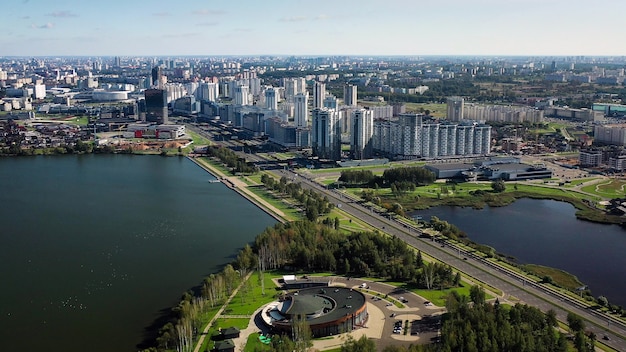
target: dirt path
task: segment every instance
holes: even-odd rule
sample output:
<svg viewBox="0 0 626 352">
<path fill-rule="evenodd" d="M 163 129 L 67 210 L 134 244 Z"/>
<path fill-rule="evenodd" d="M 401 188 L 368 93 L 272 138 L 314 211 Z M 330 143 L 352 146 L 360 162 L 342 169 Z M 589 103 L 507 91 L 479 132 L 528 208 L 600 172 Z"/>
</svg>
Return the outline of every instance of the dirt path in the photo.
<svg viewBox="0 0 626 352">
<path fill-rule="evenodd" d="M 194 352 L 199 352 L 202 345 L 204 341 L 208 334 L 209 330 L 216 320 L 220 317 L 224 310 L 238 292 L 242 286 L 249 278 L 253 274 L 250 272 L 241 282 L 240 284 L 233 292 L 218 311 L 215 315 L 207 325 L 202 332 L 194 350 Z"/>
</svg>

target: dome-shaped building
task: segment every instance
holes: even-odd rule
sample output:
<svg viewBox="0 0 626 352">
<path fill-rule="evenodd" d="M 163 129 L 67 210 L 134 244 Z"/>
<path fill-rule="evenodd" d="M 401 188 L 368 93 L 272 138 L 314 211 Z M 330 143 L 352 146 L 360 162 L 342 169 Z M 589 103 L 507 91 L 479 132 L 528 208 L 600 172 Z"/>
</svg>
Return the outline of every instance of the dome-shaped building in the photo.
<svg viewBox="0 0 626 352">
<path fill-rule="evenodd" d="M 272 303 L 265 307 L 261 313 L 264 321 L 276 333 L 291 333 L 294 319 L 305 317 L 314 337 L 321 337 L 339 334 L 350 331 L 357 327 L 362 326 L 367 320 L 368 316 L 365 296 L 361 292 L 342 287 L 318 287 L 305 289 L 286 295 L 282 301 Z"/>
</svg>

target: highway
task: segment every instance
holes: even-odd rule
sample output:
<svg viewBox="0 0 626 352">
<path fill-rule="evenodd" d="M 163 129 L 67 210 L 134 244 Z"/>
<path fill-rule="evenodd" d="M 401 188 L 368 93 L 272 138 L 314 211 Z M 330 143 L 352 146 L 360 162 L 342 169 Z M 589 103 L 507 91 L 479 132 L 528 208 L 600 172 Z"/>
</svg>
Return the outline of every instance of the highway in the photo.
<svg viewBox="0 0 626 352">
<path fill-rule="evenodd" d="M 398 237 L 411 246 L 436 259 L 441 262 L 448 264 L 453 268 L 466 274 L 474 279 L 501 290 L 506 294 L 517 298 L 524 303 L 534 306 L 545 312 L 551 309 L 555 311 L 559 320 L 565 323 L 568 312 L 572 312 L 586 320 L 587 330 L 595 333 L 597 339 L 618 351 L 626 351 L 626 324 L 607 315 L 588 309 L 576 300 L 528 280 L 523 276 L 515 272 L 503 268 L 454 246 L 447 244 L 443 247 L 440 243 L 420 237 L 420 230 L 397 220 L 388 218 L 367 207 L 338 190 L 334 189 L 328 189 L 308 178 L 299 174 L 292 170 L 267 170 L 280 177 L 285 176 L 294 182 L 300 182 L 304 188 L 313 189 L 324 194 L 336 205 L 340 206 L 343 211 L 390 235 Z M 254 162 L 266 162 L 258 155 L 244 153 L 247 160 Z M 195 132 L 212 139 L 210 134 L 197 128 L 193 128 Z M 609 340 L 603 339 L 605 335 Z"/>
<path fill-rule="evenodd" d="M 543 312 L 553 309 L 560 321 L 566 322 L 568 311 L 575 313 L 587 321 L 587 330 L 595 332 L 597 340 L 602 340 L 605 335 L 610 339 L 601 341 L 618 351 L 626 351 L 626 342 L 622 336 L 626 336 L 626 328 L 625 324 L 608 316 L 586 308 L 577 301 L 569 297 L 547 289 L 543 286 L 527 280 L 521 275 L 503 268 L 448 244 L 442 247 L 440 243 L 419 237 L 420 231 L 396 220 L 388 218 L 361 204 L 338 190 L 329 190 L 315 182 L 290 170 L 272 170 L 278 176 L 286 176 L 295 182 L 300 182 L 303 187 L 309 188 L 325 194 L 331 201 L 337 205 L 341 204 L 341 209 L 351 215 L 389 234 L 397 237 L 424 253 L 465 273 L 478 281 L 485 283 L 519 299 L 524 303 L 540 308 Z"/>
</svg>

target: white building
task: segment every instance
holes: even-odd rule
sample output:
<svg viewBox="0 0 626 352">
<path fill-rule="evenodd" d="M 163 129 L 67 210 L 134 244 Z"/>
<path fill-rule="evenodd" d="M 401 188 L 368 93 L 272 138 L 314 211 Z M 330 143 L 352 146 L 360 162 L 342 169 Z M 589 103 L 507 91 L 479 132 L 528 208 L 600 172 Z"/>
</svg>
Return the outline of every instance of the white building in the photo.
<svg viewBox="0 0 626 352">
<path fill-rule="evenodd" d="M 196 99 L 201 100 L 215 102 L 218 100 L 219 94 L 219 84 L 210 82 L 211 83 L 201 83 L 197 90 Z"/>
<path fill-rule="evenodd" d="M 300 128 L 308 126 L 308 94 L 304 93 L 297 93 L 294 98 L 294 109 L 295 107 L 294 116 L 294 120 L 296 127 L 300 127 Z"/>
<path fill-rule="evenodd" d="M 314 155 L 323 159 L 340 160 L 341 156 L 341 131 L 337 112 L 335 110 L 324 108 L 317 108 L 312 110 L 312 134 L 311 138 Z"/>
<path fill-rule="evenodd" d="M 490 154 L 491 134 L 491 127 L 486 125 L 468 124 L 455 124 L 423 123 L 423 115 L 407 114 L 402 114 L 398 119 L 393 121 L 381 120 L 375 122 L 372 145 L 374 149 L 398 158 L 416 158 L 421 157 L 428 158 L 458 156 L 485 155 Z"/>
<path fill-rule="evenodd" d="M 35 84 L 34 87 L 34 92 L 33 94 L 35 99 L 44 99 L 46 96 L 46 86 L 43 84 Z"/>
<path fill-rule="evenodd" d="M 371 111 L 364 109 L 353 110 L 351 117 L 351 126 L 352 124 L 350 141 L 351 159 L 367 159 L 372 158 L 373 154 L 372 138 L 373 134 L 373 114 Z"/>
<path fill-rule="evenodd" d="M 353 107 L 357 105 L 357 86 L 348 84 L 348 85 L 344 86 L 344 103 L 345 105 Z"/>
<path fill-rule="evenodd" d="M 454 96 L 447 99 L 447 119 L 451 121 L 460 121 L 464 119 L 464 100 L 462 97 Z"/>
<path fill-rule="evenodd" d="M 264 94 L 265 98 L 265 106 L 267 109 L 274 110 L 278 110 L 278 93 L 276 89 L 272 87 L 266 89 Z"/>
<path fill-rule="evenodd" d="M 250 102 L 249 93 L 249 86 L 239 85 L 235 87 L 234 92 L 234 104 L 237 105 L 252 105 L 248 102 Z"/>
<path fill-rule="evenodd" d="M 315 82 L 313 88 L 313 108 L 322 108 L 323 106 L 323 102 L 326 95 L 326 91 L 325 84 L 320 82 Z"/>
<path fill-rule="evenodd" d="M 594 137 L 596 142 L 604 144 L 622 146 L 626 145 L 626 124 L 610 124 L 608 125 L 598 125 L 594 127 Z"/>
<path fill-rule="evenodd" d="M 338 102 L 336 97 L 332 95 L 328 95 L 324 98 L 323 103 L 323 107 L 330 108 L 328 109 L 338 110 Z"/>
</svg>

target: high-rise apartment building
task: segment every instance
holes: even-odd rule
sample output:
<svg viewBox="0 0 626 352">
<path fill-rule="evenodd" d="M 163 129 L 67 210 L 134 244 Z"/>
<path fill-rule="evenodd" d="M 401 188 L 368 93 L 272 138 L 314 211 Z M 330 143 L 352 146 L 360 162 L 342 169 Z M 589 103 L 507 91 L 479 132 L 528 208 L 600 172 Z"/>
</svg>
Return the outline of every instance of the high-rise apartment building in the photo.
<svg viewBox="0 0 626 352">
<path fill-rule="evenodd" d="M 323 107 L 325 107 L 331 109 L 338 110 L 338 104 L 337 99 L 335 96 L 331 95 L 328 95 L 324 98 L 323 103 Z"/>
<path fill-rule="evenodd" d="M 313 87 L 313 108 L 322 108 L 323 106 L 323 102 L 326 95 L 326 91 L 325 84 L 320 82 L 315 81 Z"/>
<path fill-rule="evenodd" d="M 284 94 L 285 100 L 289 102 L 293 102 L 295 95 L 301 93 L 306 93 L 306 82 L 305 78 L 287 78 L 283 79 Z"/>
<path fill-rule="evenodd" d="M 336 110 L 325 108 L 317 108 L 312 110 L 312 144 L 314 155 L 318 156 L 319 158 L 333 160 L 340 160 L 341 156 L 341 132 Z"/>
<path fill-rule="evenodd" d="M 367 159 L 372 158 L 373 154 L 372 138 L 373 134 L 373 115 L 371 111 L 364 109 L 353 110 L 351 116 L 351 130 L 350 143 L 351 159 Z"/>
<path fill-rule="evenodd" d="M 267 109 L 274 110 L 278 110 L 278 93 L 276 89 L 272 87 L 265 89 L 265 106 Z"/>
<path fill-rule="evenodd" d="M 218 100 L 219 94 L 219 84 L 210 82 L 211 83 L 203 83 L 199 85 L 198 92 L 198 99 L 201 100 L 215 102 Z"/>
<path fill-rule="evenodd" d="M 491 126 L 472 123 L 455 124 L 447 123 L 443 124 L 434 122 L 424 123 L 421 115 L 409 114 L 403 114 L 395 121 L 379 120 L 374 123 L 372 142 L 373 149 L 384 153 L 396 158 L 430 158 L 452 156 L 486 155 L 490 154 L 491 132 Z"/>
<path fill-rule="evenodd" d="M 294 102 L 294 120 L 296 127 L 302 128 L 307 127 L 308 123 L 308 94 L 304 93 L 299 93 L 295 95 Z"/>
<path fill-rule="evenodd" d="M 234 104 L 239 105 L 250 105 L 249 102 L 249 87 L 244 85 L 239 85 L 235 87 L 234 92 Z"/>
<path fill-rule="evenodd" d="M 462 121 L 464 116 L 463 114 L 464 104 L 464 99 L 461 97 L 455 96 L 447 98 L 447 119 L 451 121 Z"/>
<path fill-rule="evenodd" d="M 348 106 L 352 106 L 353 107 L 357 105 L 357 86 L 348 84 L 344 86 L 344 104 Z"/>
</svg>

